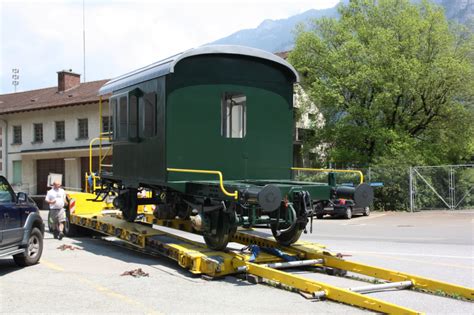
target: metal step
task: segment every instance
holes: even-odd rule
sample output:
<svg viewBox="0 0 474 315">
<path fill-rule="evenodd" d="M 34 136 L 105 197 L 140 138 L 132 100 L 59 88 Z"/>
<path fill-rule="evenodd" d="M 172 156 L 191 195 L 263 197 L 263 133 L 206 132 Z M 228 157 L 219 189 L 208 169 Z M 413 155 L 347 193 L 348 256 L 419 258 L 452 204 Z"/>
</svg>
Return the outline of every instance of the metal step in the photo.
<svg viewBox="0 0 474 315">
<path fill-rule="evenodd" d="M 12 247 L 0 250 L 0 257 L 8 256 L 12 256 L 18 254 L 26 252 L 24 248 L 19 248 L 18 246 L 14 246 Z"/>
</svg>

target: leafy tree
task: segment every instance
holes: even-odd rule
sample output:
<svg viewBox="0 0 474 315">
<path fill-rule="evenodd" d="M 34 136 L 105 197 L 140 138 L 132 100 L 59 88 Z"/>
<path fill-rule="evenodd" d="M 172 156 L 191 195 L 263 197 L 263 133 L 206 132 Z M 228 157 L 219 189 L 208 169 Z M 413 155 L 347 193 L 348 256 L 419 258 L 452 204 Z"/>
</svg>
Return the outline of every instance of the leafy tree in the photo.
<svg viewBox="0 0 474 315">
<path fill-rule="evenodd" d="M 407 0 L 353 0 L 347 5 L 339 7 L 340 19 L 326 18 L 316 20 L 309 29 L 298 29 L 295 49 L 291 52 L 289 60 L 301 74 L 303 87 L 324 117 L 325 123 L 322 128 L 316 127 L 317 131 L 311 141 L 312 146 L 324 148 L 323 156 L 330 162 L 361 165 L 386 163 L 391 164 L 423 164 L 458 163 L 474 158 L 474 88 L 474 54 L 473 37 L 470 31 L 450 28 L 441 8 L 426 1 L 414 5 Z"/>
</svg>

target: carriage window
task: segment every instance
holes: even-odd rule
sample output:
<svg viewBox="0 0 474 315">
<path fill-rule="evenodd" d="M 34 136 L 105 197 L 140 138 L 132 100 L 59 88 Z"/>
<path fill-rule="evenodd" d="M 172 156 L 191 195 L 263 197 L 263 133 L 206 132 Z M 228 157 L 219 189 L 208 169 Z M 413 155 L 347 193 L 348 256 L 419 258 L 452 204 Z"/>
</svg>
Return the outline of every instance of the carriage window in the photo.
<svg viewBox="0 0 474 315">
<path fill-rule="evenodd" d="M 118 107 L 118 126 L 117 139 L 122 140 L 127 138 L 128 134 L 127 107 L 127 96 L 123 96 L 119 98 Z"/>
<path fill-rule="evenodd" d="M 147 138 L 152 137 L 156 135 L 156 95 L 155 91 L 150 93 L 146 93 L 140 100 L 139 105 L 140 106 L 139 113 L 139 138 Z"/>
<path fill-rule="evenodd" d="M 138 135 L 137 136 L 138 126 L 137 124 L 138 120 L 138 96 L 131 93 L 130 97 L 129 110 L 129 133 L 128 137 L 131 139 L 136 139 Z"/>
<path fill-rule="evenodd" d="M 227 138 L 244 138 L 246 134 L 246 96 L 240 93 L 224 93 L 222 100 L 222 110 L 221 135 Z"/>
<path fill-rule="evenodd" d="M 140 138 L 148 138 L 156 135 L 156 93 L 154 92 L 143 94 L 142 90 L 137 88 L 129 92 L 114 97 L 110 100 L 113 112 L 114 120 L 113 130 L 115 130 L 114 135 L 116 140 L 120 140 L 139 141 Z"/>
<path fill-rule="evenodd" d="M 109 112 L 112 113 L 111 122 L 111 126 L 112 130 L 118 130 L 117 121 L 118 113 L 117 102 L 117 98 L 113 97 L 114 98 L 110 98 L 109 103 Z M 114 140 L 115 138 L 116 140 L 116 134 L 112 134 Z"/>
</svg>

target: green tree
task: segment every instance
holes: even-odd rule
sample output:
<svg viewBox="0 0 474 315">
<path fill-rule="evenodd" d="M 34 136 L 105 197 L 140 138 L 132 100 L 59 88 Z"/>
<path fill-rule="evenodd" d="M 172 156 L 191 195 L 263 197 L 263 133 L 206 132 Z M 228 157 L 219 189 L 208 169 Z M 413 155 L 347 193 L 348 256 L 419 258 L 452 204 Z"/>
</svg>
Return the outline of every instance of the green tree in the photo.
<svg viewBox="0 0 474 315">
<path fill-rule="evenodd" d="M 299 29 L 295 49 L 290 53 L 289 60 L 301 74 L 303 87 L 323 115 L 326 124 L 321 128 L 317 128 L 314 138 L 310 139 L 312 146 L 322 145 L 327 162 L 362 165 L 387 163 L 392 164 L 432 164 L 464 162 L 474 157 L 474 124 L 473 93 L 474 55 L 473 36 L 469 31 L 450 28 L 441 8 L 426 1 L 414 5 L 407 0 L 353 0 L 347 5 L 339 7 L 340 18 L 317 19 L 309 29 Z"/>
</svg>

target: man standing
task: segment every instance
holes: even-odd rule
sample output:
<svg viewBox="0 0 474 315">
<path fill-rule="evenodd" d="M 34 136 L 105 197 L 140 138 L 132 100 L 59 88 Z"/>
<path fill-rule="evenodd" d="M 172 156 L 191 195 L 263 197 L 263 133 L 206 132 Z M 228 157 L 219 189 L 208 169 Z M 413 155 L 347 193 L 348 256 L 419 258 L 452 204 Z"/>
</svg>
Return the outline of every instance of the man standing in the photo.
<svg viewBox="0 0 474 315">
<path fill-rule="evenodd" d="M 64 236 L 63 232 L 65 219 L 65 212 L 66 194 L 64 190 L 60 187 L 61 183 L 56 179 L 53 183 L 53 187 L 48 192 L 46 196 L 45 201 L 49 204 L 51 215 L 52 220 L 53 218 L 53 223 L 54 233 L 53 231 L 54 238 L 58 238 L 60 241 Z"/>
</svg>

